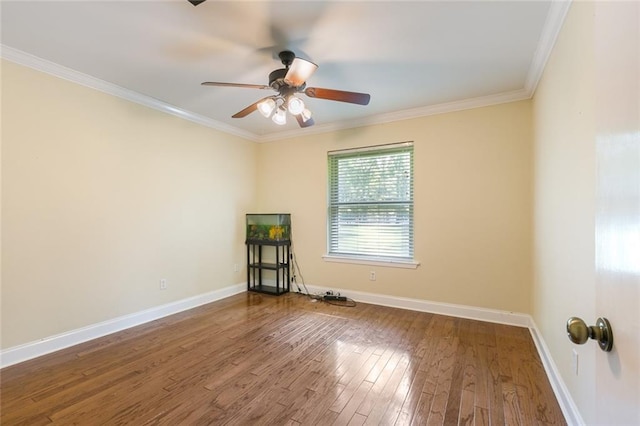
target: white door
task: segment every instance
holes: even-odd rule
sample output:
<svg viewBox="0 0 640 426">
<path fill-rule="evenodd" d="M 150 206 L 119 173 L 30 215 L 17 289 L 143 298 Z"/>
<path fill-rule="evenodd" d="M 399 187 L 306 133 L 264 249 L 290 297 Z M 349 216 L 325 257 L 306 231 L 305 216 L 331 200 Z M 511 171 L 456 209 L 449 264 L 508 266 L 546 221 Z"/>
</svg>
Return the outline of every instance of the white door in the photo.
<svg viewBox="0 0 640 426">
<path fill-rule="evenodd" d="M 601 425 L 640 425 L 640 106 L 640 1 L 624 2 L 597 2 L 595 9 L 596 97 L 596 177 L 596 271 L 597 275 L 596 300 L 597 315 L 607 318 L 611 322 L 614 338 L 614 349 L 608 353 L 598 351 L 596 362 L 596 386 L 597 422 Z"/>
</svg>

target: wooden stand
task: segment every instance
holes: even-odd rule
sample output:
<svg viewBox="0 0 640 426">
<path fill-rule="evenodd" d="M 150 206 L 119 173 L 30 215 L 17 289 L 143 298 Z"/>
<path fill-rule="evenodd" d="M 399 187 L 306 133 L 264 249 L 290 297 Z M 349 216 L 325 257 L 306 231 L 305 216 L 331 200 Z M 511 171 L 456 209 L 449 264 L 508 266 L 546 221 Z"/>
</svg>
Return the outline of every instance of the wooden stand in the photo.
<svg viewBox="0 0 640 426">
<path fill-rule="evenodd" d="M 251 291 L 276 295 L 287 293 L 290 289 L 290 241 L 277 241 L 247 240 L 247 290 Z"/>
</svg>

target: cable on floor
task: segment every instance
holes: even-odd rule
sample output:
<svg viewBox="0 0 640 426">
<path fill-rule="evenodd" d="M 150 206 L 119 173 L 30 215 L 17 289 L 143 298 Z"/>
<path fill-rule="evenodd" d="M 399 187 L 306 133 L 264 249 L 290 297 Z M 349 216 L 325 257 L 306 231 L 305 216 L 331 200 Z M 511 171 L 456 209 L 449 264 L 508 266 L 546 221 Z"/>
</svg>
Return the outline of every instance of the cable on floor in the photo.
<svg viewBox="0 0 640 426">
<path fill-rule="evenodd" d="M 318 300 L 334 306 L 351 307 L 355 307 L 356 303 L 353 299 L 342 297 L 338 294 L 333 296 L 333 292 L 328 292 L 324 294 L 311 294 L 306 286 L 302 273 L 297 261 L 297 257 L 294 252 L 293 235 L 293 231 L 290 231 L 290 262 L 292 259 L 292 275 L 291 280 L 298 290 L 298 293 L 305 295 L 313 300 Z M 296 279 L 296 271 L 300 276 L 302 285 L 304 289 L 304 294 L 301 290 Z"/>
</svg>

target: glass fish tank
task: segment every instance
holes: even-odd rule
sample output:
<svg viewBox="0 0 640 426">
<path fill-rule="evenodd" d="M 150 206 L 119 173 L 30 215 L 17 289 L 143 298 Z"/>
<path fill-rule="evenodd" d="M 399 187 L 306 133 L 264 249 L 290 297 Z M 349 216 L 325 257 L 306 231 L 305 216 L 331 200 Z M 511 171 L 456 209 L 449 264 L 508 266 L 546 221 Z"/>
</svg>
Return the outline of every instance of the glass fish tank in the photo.
<svg viewBox="0 0 640 426">
<path fill-rule="evenodd" d="M 290 235 L 291 229 L 291 221 L 290 214 L 280 213 L 274 214 L 246 214 L 246 237 L 248 242 L 272 242 L 289 241 L 291 237 Z"/>
</svg>

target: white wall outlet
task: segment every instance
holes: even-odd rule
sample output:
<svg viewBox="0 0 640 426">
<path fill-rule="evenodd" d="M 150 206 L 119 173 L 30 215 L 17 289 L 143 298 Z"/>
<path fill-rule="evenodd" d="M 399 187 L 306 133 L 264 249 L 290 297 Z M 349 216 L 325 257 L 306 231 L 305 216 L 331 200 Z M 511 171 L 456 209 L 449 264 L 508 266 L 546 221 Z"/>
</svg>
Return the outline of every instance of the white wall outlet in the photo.
<svg viewBox="0 0 640 426">
<path fill-rule="evenodd" d="M 160 283 L 159 286 L 160 290 L 166 290 L 167 288 L 167 280 L 165 279 L 160 279 Z"/>
<path fill-rule="evenodd" d="M 239 272 L 239 265 L 236 263 L 234 263 L 234 272 Z"/>
<path fill-rule="evenodd" d="M 575 349 L 576 348 L 572 349 L 572 355 L 571 366 L 576 376 L 579 374 L 579 359 L 577 350 Z"/>
<path fill-rule="evenodd" d="M 374 271 L 370 271 L 369 280 L 372 281 L 376 281 L 376 272 Z"/>
</svg>

